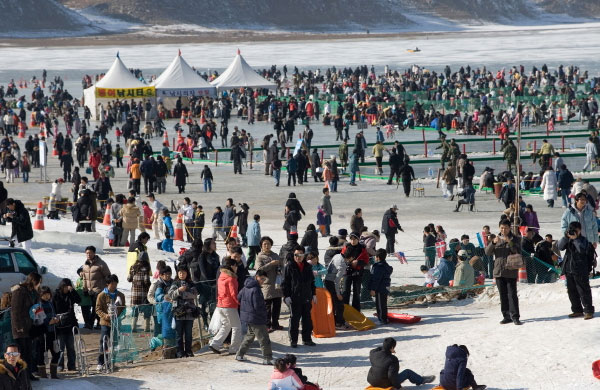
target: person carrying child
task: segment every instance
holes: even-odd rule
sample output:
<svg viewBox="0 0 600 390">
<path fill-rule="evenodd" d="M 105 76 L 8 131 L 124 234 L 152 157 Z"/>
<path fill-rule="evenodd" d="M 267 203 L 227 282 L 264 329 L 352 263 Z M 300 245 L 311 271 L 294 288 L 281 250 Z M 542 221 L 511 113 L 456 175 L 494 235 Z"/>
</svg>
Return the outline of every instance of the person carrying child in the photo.
<svg viewBox="0 0 600 390">
<path fill-rule="evenodd" d="M 448 346 L 446 352 L 446 358 L 444 368 L 440 373 L 440 385 L 446 390 L 461 390 L 466 388 L 470 388 L 473 390 L 484 390 L 487 386 L 477 384 L 471 371 L 466 367 L 469 354 L 467 347 L 463 345 L 455 345 Z"/>
<path fill-rule="evenodd" d="M 57 372 L 58 363 L 60 356 L 58 345 L 55 349 L 56 332 L 55 325 L 59 323 L 52 301 L 52 294 L 51 289 L 47 286 L 40 287 L 40 296 L 41 300 L 39 304 L 45 315 L 42 323 L 37 325 L 37 315 L 34 321 L 34 325 L 34 329 L 38 329 L 36 359 L 38 375 L 42 378 L 47 378 L 45 355 L 45 351 L 50 351 L 52 357 L 50 367 L 51 379 L 58 379 Z M 34 304 L 31 311 L 36 312 Z"/>
<path fill-rule="evenodd" d="M 369 286 L 368 288 L 372 297 L 375 297 L 376 303 L 377 316 L 381 324 L 387 324 L 388 322 L 387 316 L 388 312 L 387 305 L 387 300 L 391 283 L 391 275 L 394 269 L 386 262 L 387 253 L 385 249 L 378 249 L 376 253 L 376 261 L 371 270 L 371 277 L 369 280 Z"/>
</svg>

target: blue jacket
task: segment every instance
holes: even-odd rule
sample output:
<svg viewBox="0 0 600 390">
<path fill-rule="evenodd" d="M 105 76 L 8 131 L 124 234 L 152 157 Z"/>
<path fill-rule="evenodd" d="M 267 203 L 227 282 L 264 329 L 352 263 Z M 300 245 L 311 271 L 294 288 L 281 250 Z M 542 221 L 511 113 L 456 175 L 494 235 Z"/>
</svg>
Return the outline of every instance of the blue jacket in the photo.
<svg viewBox="0 0 600 390">
<path fill-rule="evenodd" d="M 449 282 L 454 279 L 455 266 L 452 261 L 445 258 L 442 258 L 437 268 L 439 274 L 438 277 L 438 284 L 441 286 L 449 286 Z"/>
<path fill-rule="evenodd" d="M 391 284 L 391 276 L 393 269 L 385 260 L 374 263 L 371 269 L 371 276 L 369 280 L 368 286 L 368 290 L 377 292 L 385 294 L 389 293 L 389 288 Z"/>
<path fill-rule="evenodd" d="M 235 217 L 235 211 L 233 206 L 231 207 L 225 207 L 223 210 L 223 226 L 229 228 L 230 228 L 235 225 L 234 221 Z"/>
<path fill-rule="evenodd" d="M 288 174 L 295 174 L 297 170 L 297 161 L 292 157 L 290 157 L 287 162 L 287 168 Z"/>
<path fill-rule="evenodd" d="M 571 172 L 567 170 L 563 170 L 561 169 L 558 174 L 558 184 L 559 188 L 564 189 L 570 189 L 572 185 L 573 182 L 575 181 L 573 176 Z"/>
<path fill-rule="evenodd" d="M 445 364 L 444 368 L 440 373 L 440 385 L 447 390 L 462 390 L 471 384 L 467 380 L 467 363 L 468 357 L 467 353 L 456 345 L 447 346 Z"/>
<path fill-rule="evenodd" d="M 561 229 L 564 235 L 570 223 L 576 221 L 581 223 L 582 227 L 581 233 L 591 244 L 598 242 L 598 225 L 597 220 L 593 213 L 593 209 L 587 204 L 582 214 L 582 218 L 580 218 L 577 211 L 571 205 L 563 214 L 561 221 Z"/>
<path fill-rule="evenodd" d="M 267 325 L 267 311 L 266 306 L 260 285 L 254 278 L 247 278 L 244 283 L 244 287 L 238 292 L 238 300 L 240 303 L 240 320 L 246 324 L 259 325 Z"/>
<path fill-rule="evenodd" d="M 161 327 L 161 332 L 163 339 L 174 339 L 176 335 L 175 331 L 172 327 L 172 303 L 164 300 L 165 296 L 170 286 L 171 285 L 167 286 L 164 282 L 159 284 L 155 291 L 156 309 L 156 313 L 157 319 Z"/>
<path fill-rule="evenodd" d="M 168 215 L 163 217 L 163 222 L 166 228 L 167 229 L 171 239 L 174 237 L 174 230 L 171 217 Z"/>
<path fill-rule="evenodd" d="M 259 246 L 261 237 L 261 233 L 260 224 L 256 221 L 252 221 L 249 226 L 248 229 L 247 234 L 248 246 Z"/>
</svg>

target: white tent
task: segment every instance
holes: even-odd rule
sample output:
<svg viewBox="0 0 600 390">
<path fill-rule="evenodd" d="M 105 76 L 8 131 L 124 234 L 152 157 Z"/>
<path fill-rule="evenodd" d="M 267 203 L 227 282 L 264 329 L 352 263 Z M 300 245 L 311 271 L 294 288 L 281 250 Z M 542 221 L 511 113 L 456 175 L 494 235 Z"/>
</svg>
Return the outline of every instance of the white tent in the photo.
<svg viewBox="0 0 600 390">
<path fill-rule="evenodd" d="M 238 50 L 236 57 L 227 69 L 217 78 L 210 83 L 219 90 L 226 90 L 245 87 L 258 88 L 276 89 L 276 84 L 258 75 L 244 59 Z"/>
<path fill-rule="evenodd" d="M 176 98 L 187 98 L 197 96 L 216 96 L 216 88 L 210 84 L 194 71 L 190 65 L 184 60 L 180 52 L 171 63 L 152 84 L 155 87 L 157 100 L 163 103 L 166 108 L 174 108 Z"/>
<path fill-rule="evenodd" d="M 123 63 L 118 54 L 110 68 L 106 73 L 104 77 L 95 84 L 84 90 L 84 96 L 85 104 L 90 110 L 94 118 L 98 119 L 99 114 L 98 107 L 100 103 L 106 103 L 117 99 L 122 100 L 133 99 L 137 101 L 147 98 L 154 98 L 155 94 L 154 87 L 149 87 L 135 77 Z"/>
</svg>

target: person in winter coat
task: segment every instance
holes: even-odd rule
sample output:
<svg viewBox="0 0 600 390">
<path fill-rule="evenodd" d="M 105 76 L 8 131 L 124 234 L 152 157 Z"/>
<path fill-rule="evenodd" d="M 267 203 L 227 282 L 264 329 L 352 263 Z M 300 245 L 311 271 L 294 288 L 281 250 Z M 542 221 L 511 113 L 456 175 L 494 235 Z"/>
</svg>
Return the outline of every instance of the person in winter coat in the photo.
<svg viewBox="0 0 600 390">
<path fill-rule="evenodd" d="M 132 332 L 137 332 L 137 322 L 140 310 L 143 313 L 145 322 L 145 332 L 150 332 L 150 317 L 152 312 L 147 299 L 148 291 L 151 284 L 150 279 L 151 271 L 151 267 L 149 262 L 147 256 L 140 256 L 138 259 L 129 270 L 127 281 L 132 283 L 130 304 L 133 306 L 133 315 Z"/>
<path fill-rule="evenodd" d="M 212 172 L 208 166 L 209 165 L 205 165 L 202 172 L 201 173 L 201 180 L 203 180 L 204 190 L 204 192 L 212 192 L 212 183 L 214 179 L 213 176 Z"/>
<path fill-rule="evenodd" d="M 230 157 L 233 162 L 234 174 L 242 174 L 242 160 L 246 158 L 246 153 L 243 146 L 238 143 L 231 147 Z M 265 162 L 267 171 L 270 166 L 270 161 Z"/>
<path fill-rule="evenodd" d="M 189 357 L 193 357 L 192 346 L 192 334 L 193 322 L 197 315 L 198 310 L 195 303 L 197 291 L 192 282 L 188 268 L 181 265 L 177 269 L 177 277 L 170 286 L 167 295 L 169 299 L 173 304 L 172 314 L 175 317 L 176 327 L 177 358 Z"/>
<path fill-rule="evenodd" d="M 351 240 L 343 247 L 342 251 L 345 255 L 349 265 L 347 269 L 347 275 L 345 279 L 344 294 L 344 303 L 350 304 L 350 297 L 352 292 L 352 306 L 359 311 L 361 310 L 360 304 L 361 300 L 360 298 L 363 278 L 364 270 L 369 261 L 369 257 L 364 244 L 360 243 L 360 237 L 355 233 L 351 233 L 349 239 Z"/>
<path fill-rule="evenodd" d="M 96 248 L 93 246 L 88 246 L 85 251 L 86 255 L 86 260 L 83 266 L 82 272 L 83 286 L 83 294 L 89 296 L 93 307 L 89 322 L 86 327 L 92 329 L 97 316 L 95 307 L 98 295 L 100 294 L 105 286 L 106 278 L 110 276 L 111 274 L 109 267 L 100 257 L 96 255 Z M 124 300 L 122 304 L 126 304 Z"/>
<path fill-rule="evenodd" d="M 322 188 L 323 195 L 320 202 L 320 206 L 324 213 L 325 220 L 324 222 L 325 228 L 325 232 L 323 233 L 323 237 L 329 236 L 331 235 L 330 228 L 332 221 L 332 215 L 333 211 L 331 203 L 331 198 L 330 193 L 328 188 Z"/>
<path fill-rule="evenodd" d="M 247 241 L 249 249 L 248 256 L 248 269 L 250 270 L 254 269 L 256 257 L 261 250 L 260 245 L 261 238 L 260 219 L 260 215 L 255 214 L 252 221 L 249 226 L 247 234 Z"/>
<path fill-rule="evenodd" d="M 30 372 L 28 368 L 28 364 L 22 359 L 22 354 L 18 345 L 16 344 L 9 344 L 6 348 L 4 355 L 4 360 L 0 360 L 0 390 L 30 390 L 32 389 L 30 381 Z"/>
<path fill-rule="evenodd" d="M 475 272 L 473 268 L 469 262 L 470 257 L 465 249 L 461 249 L 458 254 L 458 263 L 455 269 L 453 287 L 470 287 L 474 284 L 475 278 Z"/>
<path fill-rule="evenodd" d="M 60 356 L 59 352 L 54 350 L 53 345 L 56 333 L 55 325 L 60 322 L 56 315 L 55 309 L 52 300 L 52 293 L 50 288 L 43 285 L 40 289 L 40 297 L 39 306 L 43 309 L 45 316 L 42 324 L 38 328 L 40 332 L 34 342 L 37 347 L 36 352 L 37 373 L 42 378 L 47 378 L 45 355 L 49 350 L 51 357 L 50 370 L 52 379 L 58 379 L 57 372 L 58 363 Z"/>
<path fill-rule="evenodd" d="M 448 250 L 444 253 L 444 257 L 440 259 L 440 262 L 434 274 L 436 277 L 440 286 L 449 286 L 449 282 L 454 279 L 455 265 L 452 260 L 454 253 L 452 250 Z"/>
<path fill-rule="evenodd" d="M 554 202 L 557 198 L 557 180 L 556 175 L 551 166 L 548 166 L 547 169 L 543 175 L 541 186 L 544 193 L 543 197 L 548 202 L 548 207 L 554 207 Z"/>
<path fill-rule="evenodd" d="M 360 175 L 359 160 L 359 155 L 355 148 L 355 150 L 352 153 L 349 158 L 349 162 L 348 167 L 350 174 L 350 180 L 349 184 L 352 186 L 356 186 L 356 174 L 359 173 Z"/>
<path fill-rule="evenodd" d="M 12 336 L 17 345 L 23 359 L 32 370 L 35 368 L 32 351 L 33 350 L 32 339 L 30 334 L 33 324 L 30 314 L 30 310 L 34 303 L 38 300 L 38 296 L 37 292 L 41 286 L 42 278 L 38 273 L 32 272 L 26 277 L 25 281 L 18 285 L 11 288 L 12 297 L 11 298 L 11 324 Z M 30 378 L 37 378 L 30 374 Z"/>
<path fill-rule="evenodd" d="M 113 191 L 110 181 L 110 179 L 106 176 L 105 172 L 100 172 L 99 177 L 95 184 L 95 188 L 97 199 L 100 203 L 101 209 L 105 209 L 106 205 L 106 201 L 108 200 L 110 196 Z"/>
<path fill-rule="evenodd" d="M 235 219 L 236 211 L 234 202 L 232 198 L 228 198 L 226 202 L 225 208 L 223 211 L 223 230 L 226 236 L 229 237 L 231 229 L 235 223 Z"/>
<path fill-rule="evenodd" d="M 211 239 L 216 240 L 218 234 L 224 241 L 226 238 L 226 234 L 225 236 L 223 225 L 224 227 L 223 218 L 224 213 L 221 207 L 217 206 L 211 220 L 211 222 L 213 229 L 213 235 Z"/>
<path fill-rule="evenodd" d="M 56 331 L 56 335 L 60 344 L 60 359 L 57 364 L 60 371 L 64 366 L 64 351 L 66 346 L 67 367 L 70 372 L 76 370 L 76 355 L 74 345 L 74 339 L 72 329 L 75 326 L 79 326 L 75 314 L 75 304 L 81 304 L 81 299 L 78 293 L 74 288 L 70 279 L 66 278 L 61 280 L 53 296 L 53 303 L 57 317 L 61 320 L 55 325 Z"/>
<path fill-rule="evenodd" d="M 155 282 L 148 295 L 148 301 L 154 304 L 156 308 L 156 316 L 157 324 L 154 325 L 159 328 L 155 330 L 155 334 L 161 334 L 163 338 L 163 345 L 169 347 L 173 345 L 176 335 L 176 333 L 172 326 L 173 315 L 172 310 L 172 304 L 169 300 L 167 295 L 173 282 L 172 277 L 172 270 L 170 266 L 166 266 L 160 269 L 159 279 Z"/>
<path fill-rule="evenodd" d="M 568 318 L 574 318 L 583 316 L 587 320 L 593 318 L 594 312 L 594 307 L 592 301 L 592 295 L 589 280 L 589 275 L 597 264 L 595 250 L 593 246 L 582 234 L 582 226 L 579 222 L 575 221 L 570 223 L 567 231 L 563 237 L 558 241 L 558 249 L 566 252 L 563 259 L 562 266 L 562 274 L 566 276 L 567 288 L 569 299 L 571 303 L 571 313 Z"/>
<path fill-rule="evenodd" d="M 499 196 L 498 202 L 502 201 L 507 209 L 514 203 L 516 195 L 516 190 L 511 177 L 508 177 L 505 185 L 502 189 L 500 193 L 500 198 Z"/>
<path fill-rule="evenodd" d="M 399 363 L 398 358 L 394 356 L 395 352 L 396 342 L 392 337 L 384 339 L 382 347 L 378 347 L 370 351 L 369 357 L 371 365 L 368 373 L 367 380 L 370 385 L 374 387 L 385 388 L 393 388 L 397 389 L 401 388 L 401 383 L 407 380 L 416 385 L 420 385 L 433 382 L 436 376 L 420 376 L 410 369 L 406 369 L 399 373 Z"/>
<path fill-rule="evenodd" d="M 267 315 L 267 326 L 269 332 L 284 329 L 279 324 L 279 320 L 282 300 L 281 279 L 283 264 L 278 254 L 272 251 L 273 241 L 270 237 L 266 236 L 260 239 L 259 246 L 262 249 L 256 258 L 256 266 L 257 270 L 263 270 L 266 274 L 266 279 L 261 285 L 262 292 L 265 300 Z"/>
<path fill-rule="evenodd" d="M 247 230 L 248 232 L 248 223 L 249 207 L 247 203 L 243 203 L 239 205 L 241 210 L 240 210 L 235 213 L 237 220 L 236 224 L 238 228 L 238 234 L 242 239 L 242 247 L 247 247 L 248 245 Z"/>
<path fill-rule="evenodd" d="M 185 188 L 188 175 L 187 169 L 181 157 L 177 157 L 177 163 L 173 169 L 173 174 L 175 177 L 175 184 L 178 188 L 179 194 L 185 193 Z"/>
<path fill-rule="evenodd" d="M 399 171 L 402 179 L 403 189 L 406 197 L 409 197 L 411 189 L 411 180 L 415 180 L 415 176 L 413 168 L 407 163 L 403 164 L 405 165 L 402 165 Z"/>
<path fill-rule="evenodd" d="M 275 361 L 274 365 L 274 369 L 268 386 L 268 390 L 300 390 L 304 388 L 304 385 L 300 379 L 297 375 L 294 370 L 291 369 L 289 364 L 284 358 L 280 358 Z"/>
<path fill-rule="evenodd" d="M 215 240 L 211 238 L 206 238 L 202 244 L 200 254 L 193 259 L 189 265 L 191 277 L 194 284 L 199 295 L 200 312 L 205 323 L 208 323 L 208 313 L 213 311 L 216 303 L 216 293 L 217 275 L 220 264 L 219 256 L 216 251 L 216 244 Z M 192 244 L 194 248 L 197 244 Z"/>
<path fill-rule="evenodd" d="M 318 235 L 316 231 L 316 228 L 314 224 L 309 224 L 300 244 L 301 246 L 311 248 L 307 251 L 311 252 L 314 251 L 318 251 Z"/>
<path fill-rule="evenodd" d="M 564 235 L 568 229 L 569 224 L 576 221 L 580 223 L 582 227 L 581 229 L 581 233 L 596 249 L 598 240 L 598 224 L 592 207 L 588 204 L 588 200 L 585 193 L 580 193 L 575 196 L 575 200 L 573 205 L 569 206 L 567 210 L 563 214 L 561 221 L 561 229 Z"/>
<path fill-rule="evenodd" d="M 243 287 L 238 294 L 238 300 L 240 303 L 240 319 L 247 325 L 248 329 L 244 338 L 236 355 L 236 360 L 243 361 L 244 357 L 256 337 L 260 345 L 263 357 L 263 365 L 272 365 L 272 352 L 267 325 L 267 310 L 261 287 L 267 279 L 267 273 L 263 270 L 258 270 L 253 278 L 247 278 Z"/>
<path fill-rule="evenodd" d="M 463 345 L 459 346 L 455 344 L 447 347 L 446 354 L 446 358 L 444 368 L 440 373 L 440 386 L 447 390 L 461 390 L 466 388 L 470 388 L 473 390 L 484 390 L 487 386 L 477 384 L 471 371 L 466 367 L 469 354 L 467 347 Z"/>
<path fill-rule="evenodd" d="M 284 276 L 282 285 L 284 301 L 290 309 L 291 313 L 289 329 L 290 345 L 293 349 L 297 347 L 300 321 L 302 320 L 302 340 L 304 345 L 309 346 L 316 346 L 311 337 L 312 333 L 311 304 L 316 302 L 316 293 L 312 266 L 306 261 L 304 247 L 298 246 L 294 249 L 293 256 L 293 261 L 287 262 L 285 266 Z"/>
<path fill-rule="evenodd" d="M 404 232 L 398 221 L 397 214 L 398 207 L 394 204 L 383 215 L 381 232 L 386 236 L 386 252 L 390 254 L 395 253 L 395 236 L 399 230 Z"/>
<path fill-rule="evenodd" d="M 346 330 L 348 329 L 343 316 L 344 309 L 343 288 L 346 275 L 346 270 L 348 266 L 345 255 L 339 252 L 333 256 L 327 267 L 327 273 L 325 277 L 325 287 L 329 292 L 331 296 L 334 309 L 334 316 L 336 329 L 342 330 Z M 331 238 L 337 241 L 337 237 L 333 237 Z"/>
<path fill-rule="evenodd" d="M 111 326 L 118 326 L 118 324 L 113 324 L 113 315 L 119 318 L 125 308 L 125 297 L 123 293 L 117 290 L 117 288 L 119 281 L 117 275 L 112 274 L 105 279 L 105 287 L 98 296 L 96 304 L 95 311 L 100 320 L 101 329 L 100 338 L 100 345 L 97 370 L 101 371 L 105 363 L 104 358 L 104 352 L 106 348 L 108 348 L 107 342 L 110 338 L 111 330 Z"/>
<path fill-rule="evenodd" d="M 566 164 L 562 164 L 559 168 L 558 177 L 558 190 L 560 190 L 563 202 L 563 206 L 568 207 L 570 203 L 569 195 L 571 194 L 571 187 L 575 180 L 571 172 L 567 168 Z"/>
<path fill-rule="evenodd" d="M 297 161 L 291 154 L 288 158 L 286 167 L 288 176 L 288 186 L 290 186 L 292 182 L 295 187 L 296 185 Z"/>
<path fill-rule="evenodd" d="M 351 232 L 356 232 L 354 233 L 360 234 L 362 231 L 363 226 L 364 228 L 364 221 L 362 217 L 362 209 L 360 208 L 356 208 L 358 209 L 355 209 L 354 213 L 351 218 L 350 224 Z"/>
<path fill-rule="evenodd" d="M 124 246 L 128 241 L 131 245 L 135 241 L 135 237 L 136 229 L 142 226 L 142 214 L 140 210 L 136 205 L 136 201 L 134 197 L 129 197 L 126 204 L 122 208 L 119 213 L 122 218 L 122 223 L 123 231 L 121 241 L 121 245 Z"/>
<path fill-rule="evenodd" d="M 161 249 L 166 252 L 174 253 L 173 244 L 174 230 L 172 220 L 169 213 L 168 209 L 163 208 L 162 212 L 162 216 L 163 222 L 165 229 L 164 231 L 165 237 L 161 244 Z"/>
<path fill-rule="evenodd" d="M 387 305 L 387 300 L 391 283 L 391 275 L 394 269 L 386 262 L 387 252 L 383 249 L 378 249 L 376 256 L 376 261 L 371 270 L 371 275 L 368 288 L 372 297 L 375 297 L 376 303 L 377 316 L 381 324 L 387 324 L 388 320 L 387 316 L 388 312 Z"/>
<path fill-rule="evenodd" d="M 31 253 L 31 240 L 33 237 L 33 231 L 29 214 L 21 201 L 10 198 L 6 200 L 7 213 L 4 214 L 4 219 L 12 223 L 10 240 L 18 242 L 30 255 Z"/>
<path fill-rule="evenodd" d="M 214 353 L 221 354 L 221 349 L 226 338 L 231 330 L 231 342 L 229 348 L 229 353 L 234 354 L 238 351 L 241 341 L 241 324 L 238 312 L 239 305 L 238 294 L 238 277 L 237 279 L 238 263 L 232 258 L 227 258 L 225 263 L 221 268 L 221 272 L 218 278 L 217 299 L 217 312 L 212 315 L 219 315 L 221 319 L 219 329 L 209 345 L 209 349 Z"/>
<path fill-rule="evenodd" d="M 500 295 L 501 307 L 501 311 L 503 315 L 503 320 L 499 323 L 504 324 L 512 322 L 516 325 L 521 325 L 518 299 L 517 292 L 517 284 L 518 270 L 512 270 L 506 269 L 506 265 L 508 256 L 514 254 L 521 254 L 521 239 L 510 231 L 511 225 L 509 220 L 505 219 L 499 223 L 500 233 L 494 239 L 489 242 L 485 249 L 485 254 L 489 256 L 493 255 L 495 259 L 494 264 L 493 276 L 496 280 L 496 284 Z"/>
<path fill-rule="evenodd" d="M 91 232 L 94 212 L 93 209 L 93 200 L 89 189 L 85 189 L 79 192 L 79 198 L 77 202 L 76 212 L 74 214 L 75 222 L 79 223 L 78 224 L 76 230 L 78 232 Z"/>
</svg>

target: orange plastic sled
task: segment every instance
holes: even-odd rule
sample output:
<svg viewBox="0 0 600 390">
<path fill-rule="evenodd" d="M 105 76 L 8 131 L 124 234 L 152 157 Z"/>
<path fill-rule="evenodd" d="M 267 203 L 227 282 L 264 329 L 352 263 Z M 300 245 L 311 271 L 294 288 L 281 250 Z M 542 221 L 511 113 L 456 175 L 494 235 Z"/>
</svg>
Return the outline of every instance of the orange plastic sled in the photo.
<svg viewBox="0 0 600 390">
<path fill-rule="evenodd" d="M 344 308 L 344 318 L 347 323 L 357 330 L 362 331 L 369 330 L 375 328 L 375 323 L 367 318 L 361 313 L 351 306 L 345 303 Z"/>
<path fill-rule="evenodd" d="M 313 326 L 313 336 L 317 338 L 326 338 L 335 337 L 336 334 L 335 329 L 334 310 L 332 300 L 329 292 L 323 288 L 316 288 L 317 305 L 312 304 L 311 315 Z"/>
<path fill-rule="evenodd" d="M 600 379 L 600 360 L 596 360 L 598 361 L 593 362 L 592 366 L 593 374 L 595 378 Z"/>
</svg>

